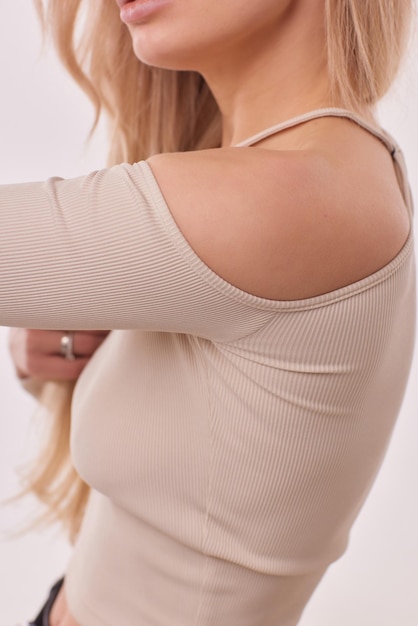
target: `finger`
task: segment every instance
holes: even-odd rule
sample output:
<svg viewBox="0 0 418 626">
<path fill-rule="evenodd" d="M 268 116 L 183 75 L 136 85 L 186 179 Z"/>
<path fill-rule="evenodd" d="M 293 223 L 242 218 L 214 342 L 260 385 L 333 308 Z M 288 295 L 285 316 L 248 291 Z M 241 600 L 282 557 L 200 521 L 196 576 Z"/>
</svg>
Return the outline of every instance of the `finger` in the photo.
<svg viewBox="0 0 418 626">
<path fill-rule="evenodd" d="M 30 353 L 39 353 L 47 355 L 61 355 L 61 340 L 67 331 L 54 331 L 32 330 L 27 329 L 23 338 L 25 350 Z M 73 331 L 73 352 L 77 357 L 90 356 L 96 350 L 106 337 L 108 333 L 92 331 Z"/>
<path fill-rule="evenodd" d="M 101 333 L 83 332 L 78 331 L 73 333 L 73 353 L 78 357 L 91 356 L 103 342 L 106 337 L 107 336 Z M 61 344 L 61 337 L 60 342 Z"/>
<path fill-rule="evenodd" d="M 73 360 L 66 359 L 61 356 L 49 356 L 29 355 L 24 367 L 20 369 L 28 376 L 43 380 L 72 381 L 78 378 L 90 359 L 89 357 L 77 358 Z"/>
</svg>

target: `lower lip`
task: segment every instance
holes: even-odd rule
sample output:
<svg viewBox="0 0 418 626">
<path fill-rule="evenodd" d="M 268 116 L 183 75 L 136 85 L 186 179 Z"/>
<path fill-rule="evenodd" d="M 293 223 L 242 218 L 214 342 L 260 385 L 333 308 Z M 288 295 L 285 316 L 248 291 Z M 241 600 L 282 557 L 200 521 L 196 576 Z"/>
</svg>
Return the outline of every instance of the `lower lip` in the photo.
<svg viewBox="0 0 418 626">
<path fill-rule="evenodd" d="M 139 22 L 145 20 L 171 2 L 171 0 L 134 0 L 133 2 L 129 2 L 122 7 L 120 13 L 121 21 L 127 24 Z"/>
</svg>

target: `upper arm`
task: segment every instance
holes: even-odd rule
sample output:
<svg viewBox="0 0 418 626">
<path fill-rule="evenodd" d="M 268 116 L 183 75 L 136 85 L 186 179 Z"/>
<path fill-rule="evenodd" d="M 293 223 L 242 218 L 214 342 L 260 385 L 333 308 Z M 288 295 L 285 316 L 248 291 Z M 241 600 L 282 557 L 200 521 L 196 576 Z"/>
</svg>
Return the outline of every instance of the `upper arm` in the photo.
<svg viewBox="0 0 418 626">
<path fill-rule="evenodd" d="M 148 160 L 176 223 L 191 247 L 207 266 L 222 278 L 242 290 L 264 298 L 276 300 L 291 300 L 307 298 L 334 290 L 356 281 L 378 270 L 391 260 L 400 249 L 406 238 L 408 227 L 399 212 L 388 210 L 387 195 L 357 190 L 348 176 L 337 174 L 327 159 L 307 153 L 287 152 L 283 153 L 250 149 L 226 149 L 195 153 L 158 155 Z"/>
<path fill-rule="evenodd" d="M 176 225 L 160 194 L 150 168 L 144 162 L 132 165 L 123 164 L 74 179 L 51 179 L 45 182 L 0 186 L 0 215 L 2 226 L 0 230 L 0 324 L 7 326 L 42 329 L 100 330 L 131 329 L 192 334 L 216 341 L 231 341 L 254 331 L 270 316 L 270 311 L 252 304 L 251 299 L 237 293 L 208 269 L 193 252 Z"/>
<path fill-rule="evenodd" d="M 255 331 L 269 319 L 275 308 L 247 294 L 275 300 L 292 300 L 313 296 L 346 285 L 380 268 L 398 251 L 405 235 L 405 221 L 400 217 L 398 197 L 386 197 L 384 185 L 380 196 L 372 190 L 353 193 L 351 180 L 344 175 L 334 180 L 333 171 L 325 159 L 298 152 L 283 153 L 239 148 L 159 156 L 149 160 L 156 177 L 145 163 L 123 164 L 71 180 L 51 179 L 45 183 L 30 183 L 0 187 L 0 324 L 23 328 L 88 330 L 133 329 L 194 334 L 217 341 L 231 341 Z"/>
</svg>

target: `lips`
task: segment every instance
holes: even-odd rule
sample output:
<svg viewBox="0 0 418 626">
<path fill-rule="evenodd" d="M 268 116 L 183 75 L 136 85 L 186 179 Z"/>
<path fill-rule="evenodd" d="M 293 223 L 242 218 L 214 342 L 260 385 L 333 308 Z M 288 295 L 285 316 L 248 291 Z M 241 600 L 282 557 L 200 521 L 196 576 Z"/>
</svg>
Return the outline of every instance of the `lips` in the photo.
<svg viewBox="0 0 418 626">
<path fill-rule="evenodd" d="M 128 25 L 144 24 L 150 21 L 157 14 L 162 10 L 163 10 L 169 5 L 173 3 L 173 0 L 116 0 L 116 1 L 120 8 L 120 17 L 121 21 Z"/>
<path fill-rule="evenodd" d="M 121 8 L 127 4 L 134 1 L 135 0 L 116 0 L 117 4 L 118 4 L 119 8 Z"/>
</svg>

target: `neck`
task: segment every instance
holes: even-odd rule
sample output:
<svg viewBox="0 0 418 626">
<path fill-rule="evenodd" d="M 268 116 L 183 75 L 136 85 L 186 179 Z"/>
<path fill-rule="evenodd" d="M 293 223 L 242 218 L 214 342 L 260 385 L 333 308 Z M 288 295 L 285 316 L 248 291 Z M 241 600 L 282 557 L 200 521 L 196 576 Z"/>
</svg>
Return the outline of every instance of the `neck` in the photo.
<svg viewBox="0 0 418 626">
<path fill-rule="evenodd" d="M 223 50 L 219 57 L 201 72 L 209 86 L 219 106 L 223 122 L 222 146 L 234 145 L 264 128 L 305 112 L 312 109 L 330 106 L 328 95 L 329 87 L 324 39 L 323 24 L 318 18 L 318 10 L 310 12 L 305 3 L 303 13 L 300 12 L 299 5 L 295 2 L 294 9 L 289 11 L 279 25 L 272 23 L 270 33 L 264 30 L 259 39 L 254 36 L 228 50 Z"/>
</svg>

